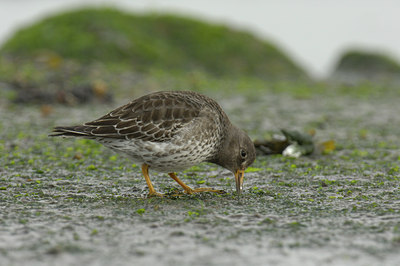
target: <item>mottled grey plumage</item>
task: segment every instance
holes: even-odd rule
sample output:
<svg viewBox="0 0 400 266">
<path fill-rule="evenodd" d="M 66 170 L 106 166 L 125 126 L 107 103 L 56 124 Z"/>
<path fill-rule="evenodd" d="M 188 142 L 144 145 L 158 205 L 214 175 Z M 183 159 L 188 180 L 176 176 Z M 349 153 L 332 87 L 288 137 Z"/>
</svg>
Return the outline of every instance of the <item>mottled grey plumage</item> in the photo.
<svg viewBox="0 0 400 266">
<path fill-rule="evenodd" d="M 188 91 L 171 91 L 169 92 L 158 92 L 146 95 L 114 110 L 99 119 L 76 126 L 55 127 L 51 136 L 68 136 L 81 137 L 93 139 L 116 151 L 125 153 L 137 163 L 142 164 L 159 171 L 171 173 L 175 171 L 184 169 L 204 161 L 215 163 L 224 167 L 239 175 L 236 171 L 240 171 L 243 180 L 243 171 L 255 160 L 255 151 L 254 146 L 249 137 L 243 131 L 232 125 L 227 116 L 217 102 L 203 95 Z M 237 185 L 238 192 L 242 184 Z M 190 193 L 185 187 L 186 192 Z"/>
</svg>

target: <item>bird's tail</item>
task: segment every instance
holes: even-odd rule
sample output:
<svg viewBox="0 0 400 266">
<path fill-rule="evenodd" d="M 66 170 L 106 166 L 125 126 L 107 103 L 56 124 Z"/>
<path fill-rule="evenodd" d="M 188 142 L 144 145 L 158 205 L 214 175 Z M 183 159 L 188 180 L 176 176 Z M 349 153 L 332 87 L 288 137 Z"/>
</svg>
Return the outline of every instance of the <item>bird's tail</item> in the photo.
<svg viewBox="0 0 400 266">
<path fill-rule="evenodd" d="M 68 136 L 77 137 L 84 137 L 88 138 L 92 137 L 92 134 L 90 132 L 91 128 L 87 126 L 80 125 L 78 126 L 59 126 L 54 128 L 52 132 L 52 133 L 49 134 L 50 137 L 61 136 L 65 136 L 70 137 Z"/>
</svg>

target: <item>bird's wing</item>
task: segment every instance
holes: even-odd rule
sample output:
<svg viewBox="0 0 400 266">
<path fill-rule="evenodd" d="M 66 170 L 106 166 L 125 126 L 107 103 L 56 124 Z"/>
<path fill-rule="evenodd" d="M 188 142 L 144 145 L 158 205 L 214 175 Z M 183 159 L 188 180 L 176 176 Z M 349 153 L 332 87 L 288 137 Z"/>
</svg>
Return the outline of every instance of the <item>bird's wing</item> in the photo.
<svg viewBox="0 0 400 266">
<path fill-rule="evenodd" d="M 161 92 L 144 96 L 114 110 L 99 119 L 86 123 L 80 128 L 86 136 L 95 137 L 138 139 L 159 142 L 165 141 L 171 138 L 184 126 L 199 115 L 202 108 L 202 102 L 188 94 L 173 92 Z"/>
</svg>

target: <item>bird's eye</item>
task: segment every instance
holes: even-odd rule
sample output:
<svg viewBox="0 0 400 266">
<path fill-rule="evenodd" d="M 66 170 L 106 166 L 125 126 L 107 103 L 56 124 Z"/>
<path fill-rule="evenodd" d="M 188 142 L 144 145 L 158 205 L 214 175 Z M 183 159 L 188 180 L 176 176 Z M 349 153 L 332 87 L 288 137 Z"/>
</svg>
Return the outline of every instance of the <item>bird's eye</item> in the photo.
<svg viewBox="0 0 400 266">
<path fill-rule="evenodd" d="M 242 149 L 240 150 L 240 154 L 243 160 L 244 159 L 245 159 L 247 155 L 246 151 Z"/>
</svg>

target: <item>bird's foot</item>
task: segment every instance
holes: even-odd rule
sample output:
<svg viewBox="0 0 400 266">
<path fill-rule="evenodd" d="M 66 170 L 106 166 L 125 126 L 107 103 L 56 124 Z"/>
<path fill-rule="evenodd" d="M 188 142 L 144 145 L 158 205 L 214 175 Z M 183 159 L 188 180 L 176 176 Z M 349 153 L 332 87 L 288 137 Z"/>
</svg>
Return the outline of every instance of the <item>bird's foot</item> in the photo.
<svg viewBox="0 0 400 266">
<path fill-rule="evenodd" d="M 160 198 L 164 197 L 164 194 L 153 191 L 154 192 L 150 192 L 148 193 L 148 197 L 160 197 Z"/>
<path fill-rule="evenodd" d="M 192 194 L 202 192 L 212 192 L 221 194 L 225 194 L 226 192 L 222 190 L 217 190 L 210 188 L 199 188 L 193 189 L 188 186 L 184 183 L 177 177 L 175 173 L 169 173 L 170 177 L 173 179 L 184 189 L 184 193 L 187 194 L 191 195 Z"/>
</svg>

